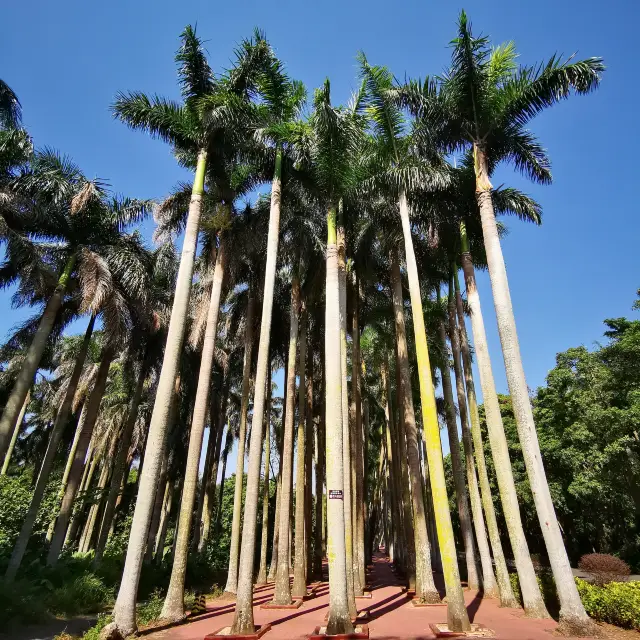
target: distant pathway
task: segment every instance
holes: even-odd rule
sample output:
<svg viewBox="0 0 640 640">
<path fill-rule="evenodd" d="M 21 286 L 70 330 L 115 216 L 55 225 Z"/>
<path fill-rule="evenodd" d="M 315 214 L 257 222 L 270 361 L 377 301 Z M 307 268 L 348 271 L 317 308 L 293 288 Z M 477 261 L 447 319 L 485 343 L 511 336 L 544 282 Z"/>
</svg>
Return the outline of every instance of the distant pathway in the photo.
<svg viewBox="0 0 640 640">
<path fill-rule="evenodd" d="M 415 608 L 403 592 L 403 585 L 394 574 L 387 558 L 378 554 L 374 558 L 374 567 L 370 574 L 372 599 L 357 599 L 359 611 L 366 610 L 369 614 L 370 637 L 374 640 L 425 640 L 434 638 L 428 624 L 446 621 L 446 606 Z M 304 639 L 318 626 L 324 625 L 324 618 L 328 609 L 328 583 L 322 582 L 314 597 L 306 601 L 299 609 L 290 611 L 262 610 L 260 605 L 271 600 L 273 593 L 273 584 L 256 588 L 254 594 L 254 615 L 256 624 L 272 623 L 272 629 L 264 636 L 264 640 L 283 640 Z M 521 610 L 500 608 L 496 599 L 481 599 L 475 591 L 465 591 L 465 599 L 470 617 L 474 622 L 481 623 L 495 631 L 495 637 L 501 640 L 550 640 L 557 625 L 553 620 L 534 620 L 523 618 Z M 235 603 L 219 599 L 207 602 L 207 612 L 185 624 L 143 635 L 147 640 L 202 640 L 204 636 L 232 623 Z"/>
</svg>

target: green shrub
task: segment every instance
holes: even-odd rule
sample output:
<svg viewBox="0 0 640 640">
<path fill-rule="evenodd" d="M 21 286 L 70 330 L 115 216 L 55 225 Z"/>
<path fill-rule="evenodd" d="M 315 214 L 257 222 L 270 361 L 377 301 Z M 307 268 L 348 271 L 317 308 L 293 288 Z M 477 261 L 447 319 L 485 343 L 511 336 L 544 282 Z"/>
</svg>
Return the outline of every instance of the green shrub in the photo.
<svg viewBox="0 0 640 640">
<path fill-rule="evenodd" d="M 3 629 L 11 623 L 34 623 L 46 621 L 49 617 L 42 596 L 45 585 L 32 583 L 31 581 L 21 580 L 8 584 L 0 579 L 0 617 Z"/>
<path fill-rule="evenodd" d="M 597 586 L 576 577 L 576 582 L 581 599 L 589 616 L 597 620 L 623 627 L 640 630 L 640 582 L 613 582 L 603 586 Z"/>
<path fill-rule="evenodd" d="M 164 596 L 160 590 L 158 589 L 153 591 L 148 599 L 138 604 L 136 610 L 137 625 L 142 626 L 147 625 L 159 618 L 161 613 L 164 601 Z"/>
<path fill-rule="evenodd" d="M 48 606 L 51 611 L 58 614 L 71 615 L 101 612 L 113 599 L 113 591 L 103 583 L 100 577 L 90 572 L 86 572 L 69 583 L 57 588 L 48 596 L 47 601 Z"/>
</svg>

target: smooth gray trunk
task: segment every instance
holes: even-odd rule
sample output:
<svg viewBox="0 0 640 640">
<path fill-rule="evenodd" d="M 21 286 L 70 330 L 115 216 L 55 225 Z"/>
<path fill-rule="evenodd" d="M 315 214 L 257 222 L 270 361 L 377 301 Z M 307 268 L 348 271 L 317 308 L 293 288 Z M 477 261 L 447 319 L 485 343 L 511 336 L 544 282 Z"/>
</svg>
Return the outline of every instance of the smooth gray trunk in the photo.
<svg viewBox="0 0 640 640">
<path fill-rule="evenodd" d="M 589 635 L 595 631 L 595 625 L 587 615 L 579 595 L 555 512 L 542 459 L 520 351 L 506 270 L 493 208 L 487 160 L 483 149 L 476 148 L 477 178 L 476 194 L 481 216 L 484 243 L 508 385 L 512 401 L 519 439 L 535 504 L 560 602 L 560 625 L 568 634 Z"/>
<path fill-rule="evenodd" d="M 472 435 L 481 493 L 482 505 L 484 509 L 495 566 L 501 606 L 505 607 L 518 608 L 519 604 L 514 595 L 505 558 L 496 517 L 486 464 L 480 421 L 473 377 L 471 358 L 464 316 L 463 306 L 456 274 L 455 286 L 456 292 L 456 303 L 463 365 L 469 409 Z"/>
<path fill-rule="evenodd" d="M 230 548 L 229 566 L 226 585 L 224 591 L 229 594 L 235 594 L 237 589 L 240 546 L 242 506 L 242 492 L 244 476 L 244 471 L 247 419 L 249 400 L 251 365 L 252 355 L 255 296 L 254 285 L 250 285 L 248 299 L 247 313 L 245 326 L 243 376 L 240 422 L 234 493 L 233 513 Z"/>
<path fill-rule="evenodd" d="M 178 372 L 188 314 L 188 309 L 197 245 L 199 223 L 202 207 L 202 191 L 195 181 L 185 231 L 180 263 L 164 355 L 145 451 L 145 462 L 140 475 L 138 493 L 122 578 L 113 613 L 115 627 L 125 637 L 136 630 L 136 601 L 145 548 L 165 446 L 174 386 Z M 206 161 L 206 153 L 203 149 L 199 154 L 198 162 L 199 170 Z"/>
<path fill-rule="evenodd" d="M 28 544 L 46 488 L 54 461 L 59 443 L 71 413 L 72 404 L 88 350 L 95 322 L 95 316 L 91 316 L 89 323 L 68 384 L 63 401 L 57 413 L 44 457 L 33 492 L 32 498 L 19 535 L 13 550 L 5 575 L 5 581 L 12 582 L 15 578 Z"/>
<path fill-rule="evenodd" d="M 90 395 L 86 401 L 86 413 L 84 423 L 79 437 L 78 443 L 61 506 L 57 518 L 52 541 L 47 556 L 47 564 L 51 566 L 55 565 L 62 549 L 77 492 L 81 479 L 88 447 L 92 437 L 101 402 L 106 386 L 110 367 L 113 356 L 113 349 L 109 347 L 104 347 L 100 364 L 94 385 Z"/>
<path fill-rule="evenodd" d="M 220 304 L 225 267 L 225 241 L 222 237 L 216 258 L 206 325 L 201 355 L 200 366 L 192 420 L 178 522 L 176 533 L 177 538 L 170 580 L 160 618 L 172 621 L 184 618 L 184 588 L 190 535 L 198 481 L 198 472 L 202 448 L 202 443 L 209 406 L 209 395 Z M 152 542 L 148 546 L 152 549 L 157 527 L 156 531 L 152 531 Z"/>
</svg>

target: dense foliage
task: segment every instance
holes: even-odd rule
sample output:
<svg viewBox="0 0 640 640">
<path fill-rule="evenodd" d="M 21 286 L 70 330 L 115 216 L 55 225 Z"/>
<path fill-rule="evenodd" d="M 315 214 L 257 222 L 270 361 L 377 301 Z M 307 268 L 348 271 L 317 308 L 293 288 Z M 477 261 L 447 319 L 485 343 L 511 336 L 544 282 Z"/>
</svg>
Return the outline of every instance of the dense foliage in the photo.
<svg viewBox="0 0 640 640">
<path fill-rule="evenodd" d="M 532 398 L 541 450 L 554 503 L 572 565 L 576 567 L 580 556 L 593 551 L 618 555 L 636 570 L 640 570 L 640 442 L 638 434 L 640 419 L 640 320 L 619 318 L 605 320 L 605 342 L 590 350 L 584 346 L 571 348 L 556 355 L 556 365 L 548 374 L 545 386 L 538 388 Z M 509 396 L 500 396 L 501 408 L 519 500 L 531 551 L 544 556 L 544 546 L 522 457 Z M 499 500 L 495 500 L 496 510 L 501 511 Z"/>
</svg>

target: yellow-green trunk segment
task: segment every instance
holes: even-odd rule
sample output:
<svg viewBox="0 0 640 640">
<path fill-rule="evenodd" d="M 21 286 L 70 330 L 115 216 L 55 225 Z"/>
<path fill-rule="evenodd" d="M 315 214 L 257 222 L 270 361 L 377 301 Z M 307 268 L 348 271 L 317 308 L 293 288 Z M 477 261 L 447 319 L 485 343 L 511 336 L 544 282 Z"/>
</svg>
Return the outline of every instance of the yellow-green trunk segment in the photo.
<svg viewBox="0 0 640 640">
<path fill-rule="evenodd" d="M 192 190 L 192 195 L 202 195 L 204 192 L 204 187 L 206 168 L 207 153 L 205 150 L 201 150 L 198 155 L 196 168 Z"/>
</svg>

